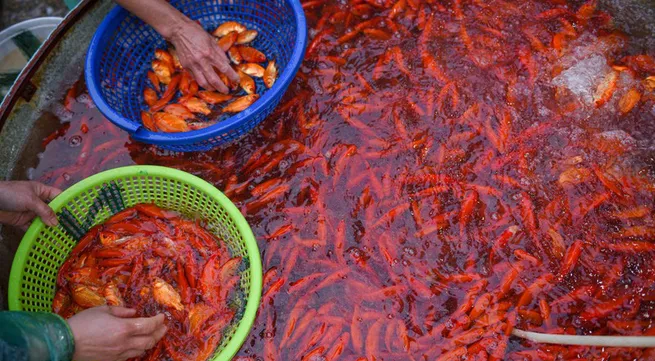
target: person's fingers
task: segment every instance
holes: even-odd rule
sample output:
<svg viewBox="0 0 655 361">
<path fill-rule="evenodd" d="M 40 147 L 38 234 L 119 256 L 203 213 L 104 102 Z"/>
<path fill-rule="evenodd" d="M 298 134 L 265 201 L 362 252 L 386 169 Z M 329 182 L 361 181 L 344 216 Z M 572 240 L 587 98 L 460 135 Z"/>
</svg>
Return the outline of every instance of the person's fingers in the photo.
<svg viewBox="0 0 655 361">
<path fill-rule="evenodd" d="M 130 320 L 132 329 L 132 334 L 137 335 L 150 335 L 157 331 L 164 325 L 165 319 L 164 314 L 158 314 L 157 316 L 146 318 L 137 318 Z"/>
<path fill-rule="evenodd" d="M 113 316 L 121 318 L 131 318 L 135 316 L 137 311 L 134 309 L 116 306 L 107 306 L 109 311 Z"/>
<path fill-rule="evenodd" d="M 46 185 L 41 183 L 35 182 L 34 185 L 37 196 L 44 201 L 48 202 L 52 200 L 56 197 L 62 192 L 60 189 Z"/>
<path fill-rule="evenodd" d="M 168 330 L 166 326 L 162 326 L 153 333 L 149 335 L 141 335 L 130 338 L 127 346 L 130 350 L 145 351 L 149 350 L 156 346 L 156 345 L 165 334 Z"/>
<path fill-rule="evenodd" d="M 215 50 L 215 55 L 213 63 L 213 66 L 228 77 L 232 81 L 236 83 L 240 82 L 240 78 L 236 71 L 230 66 L 230 62 L 226 55 L 220 48 L 216 47 Z"/>
<path fill-rule="evenodd" d="M 127 347 L 131 350 L 137 350 L 144 351 L 148 350 L 152 348 L 156 345 L 157 341 L 152 335 L 147 336 L 139 336 L 131 337 L 127 342 Z"/>
<path fill-rule="evenodd" d="M 22 212 L 17 215 L 16 226 L 25 232 L 28 230 L 36 216 L 37 215 L 32 212 Z M 2 223 L 1 221 L 0 224 Z"/>
<path fill-rule="evenodd" d="M 35 213 L 49 226 L 57 226 L 58 222 L 55 212 L 42 200 L 37 195 L 33 195 L 27 206 L 28 210 L 29 210 Z"/>
<path fill-rule="evenodd" d="M 225 85 L 218 75 L 214 70 L 212 66 L 207 64 L 208 65 L 203 65 L 203 73 L 208 82 L 212 85 L 212 87 L 223 94 L 227 94 L 229 91 L 228 87 Z"/>
<path fill-rule="evenodd" d="M 200 87 L 210 91 L 215 89 L 208 83 L 208 82 L 205 77 L 203 71 L 202 71 L 198 68 L 193 67 L 195 68 L 190 68 L 191 73 L 192 73 L 194 78 Z"/>
<path fill-rule="evenodd" d="M 145 354 L 146 350 L 133 349 L 135 350 L 129 350 L 120 354 L 118 361 L 123 361 L 138 357 L 140 357 Z"/>
<path fill-rule="evenodd" d="M 20 228 L 25 231 L 30 225 L 31 221 L 35 218 L 35 214 L 32 212 L 12 212 L 0 211 L 0 224 L 12 225 Z"/>
<path fill-rule="evenodd" d="M 31 185 L 37 198 L 31 199 L 28 209 L 36 213 L 36 215 L 40 216 L 44 222 L 49 226 L 54 226 L 58 224 L 58 221 L 54 212 L 45 202 L 52 200 L 61 193 L 61 190 L 38 182 L 31 182 Z"/>
<path fill-rule="evenodd" d="M 156 342 L 160 342 L 158 341 L 163 338 L 163 337 L 166 333 L 168 331 L 168 327 L 164 325 L 165 326 L 161 327 L 156 331 L 152 335 Z"/>
</svg>

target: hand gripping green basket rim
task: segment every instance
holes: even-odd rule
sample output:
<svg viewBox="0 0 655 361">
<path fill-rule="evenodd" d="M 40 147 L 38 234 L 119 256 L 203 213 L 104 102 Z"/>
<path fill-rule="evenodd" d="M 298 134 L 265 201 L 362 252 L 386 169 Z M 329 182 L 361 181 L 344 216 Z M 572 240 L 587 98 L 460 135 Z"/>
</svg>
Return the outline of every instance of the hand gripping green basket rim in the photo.
<svg viewBox="0 0 655 361">
<path fill-rule="evenodd" d="M 97 195 L 102 192 L 101 188 L 113 182 L 126 189 L 128 196 L 125 206 L 129 207 L 137 203 L 152 202 L 167 208 L 185 212 L 166 205 L 177 204 L 193 196 L 201 213 L 217 209 L 219 214 L 211 214 L 218 218 L 217 223 L 220 229 L 207 228 L 214 233 L 231 233 L 226 243 L 237 242 L 238 251 L 243 252 L 248 266 L 242 273 L 242 282 L 241 286 L 248 296 L 243 314 L 233 331 L 232 337 L 225 337 L 211 360 L 216 361 L 230 361 L 246 340 L 254 322 L 260 301 L 262 288 L 262 266 L 259 250 L 253 233 L 242 214 L 226 196 L 213 186 L 200 178 L 179 170 L 157 166 L 129 166 L 99 173 L 72 186 L 49 204 L 61 218 L 61 211 L 83 205 L 93 207 L 93 202 L 88 194 Z M 50 311 L 55 290 L 56 273 L 76 242 L 70 234 L 65 231 L 61 224 L 56 227 L 47 227 L 38 217 L 24 235 L 14 259 L 10 275 L 8 300 L 10 310 L 25 311 Z M 113 212 L 104 208 L 94 215 L 93 225 L 104 222 Z M 58 246 L 68 247 L 63 252 Z M 139 189 L 143 192 L 134 192 Z"/>
</svg>

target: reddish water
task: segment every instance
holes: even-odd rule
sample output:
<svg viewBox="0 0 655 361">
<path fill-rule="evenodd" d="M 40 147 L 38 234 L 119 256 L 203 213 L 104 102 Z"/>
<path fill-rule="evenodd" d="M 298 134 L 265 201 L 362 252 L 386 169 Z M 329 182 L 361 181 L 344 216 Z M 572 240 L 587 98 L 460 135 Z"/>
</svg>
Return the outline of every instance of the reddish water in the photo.
<svg viewBox="0 0 655 361">
<path fill-rule="evenodd" d="M 84 102 L 72 102 L 70 127 L 48 145 L 33 178 L 64 187 L 96 172 L 128 164 L 155 164 L 184 169 L 213 183 L 240 206 L 259 241 L 266 272 L 263 301 L 254 329 L 238 355 L 259 360 L 424 360 L 495 359 L 518 360 L 593 359 L 654 359 L 652 351 L 539 345 L 508 336 L 513 327 L 543 332 L 582 334 L 654 334 L 655 300 L 655 242 L 652 136 L 655 132 L 655 99 L 643 79 L 655 73 L 651 58 L 623 58 L 631 54 L 628 39 L 609 32 L 610 17 L 576 1 L 527 1 L 521 4 L 502 1 L 304 1 L 312 34 L 307 58 L 277 113 L 236 144 L 201 154 L 169 154 L 130 141 Z M 613 64 L 628 64 L 631 70 L 611 70 Z M 576 63 L 593 70 L 583 75 Z M 626 96 L 632 87 L 641 97 Z M 81 135 L 81 124 L 87 124 L 89 132 Z M 596 90 L 602 80 L 611 86 Z"/>
</svg>

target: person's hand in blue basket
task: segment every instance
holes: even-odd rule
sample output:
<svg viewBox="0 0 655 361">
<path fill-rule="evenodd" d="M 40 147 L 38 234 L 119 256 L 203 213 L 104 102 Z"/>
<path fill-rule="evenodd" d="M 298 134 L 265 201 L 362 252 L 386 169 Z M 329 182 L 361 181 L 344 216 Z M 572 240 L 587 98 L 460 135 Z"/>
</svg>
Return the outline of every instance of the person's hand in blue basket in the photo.
<svg viewBox="0 0 655 361">
<path fill-rule="evenodd" d="M 45 224 L 52 226 L 57 225 L 57 219 L 55 213 L 46 203 L 54 198 L 62 192 L 59 189 L 45 185 L 41 183 L 28 181 L 9 181 L 5 182 L 0 182 L 0 224 L 5 224 L 14 226 L 25 229 L 29 226 L 33 219 L 37 216 L 41 217 Z"/>
<path fill-rule="evenodd" d="M 221 80 L 215 70 L 224 74 L 234 82 L 238 82 L 240 78 L 231 66 L 226 54 L 219 47 L 211 35 L 206 32 L 198 23 L 191 20 L 164 0 L 116 0 L 117 3 L 150 25 L 166 39 L 172 43 L 177 52 L 181 65 L 192 73 L 199 86 L 211 90 L 217 90 L 223 93 L 228 93 L 229 89 Z"/>
</svg>

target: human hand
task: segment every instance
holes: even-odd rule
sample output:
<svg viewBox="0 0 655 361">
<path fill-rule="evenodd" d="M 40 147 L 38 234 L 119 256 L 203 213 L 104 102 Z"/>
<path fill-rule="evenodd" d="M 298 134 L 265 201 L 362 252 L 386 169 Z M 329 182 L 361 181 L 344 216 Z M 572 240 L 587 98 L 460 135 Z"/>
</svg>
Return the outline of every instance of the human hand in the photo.
<svg viewBox="0 0 655 361">
<path fill-rule="evenodd" d="M 0 223 L 16 226 L 24 229 L 28 227 L 33 218 L 38 215 L 49 226 L 55 226 L 58 222 L 55 213 L 46 203 L 54 198 L 62 192 L 59 189 L 45 185 L 41 183 L 29 181 L 9 181 L 7 182 L 0 182 Z"/>
<path fill-rule="evenodd" d="M 171 35 L 170 40 L 177 52 L 181 65 L 192 73 L 199 86 L 209 90 L 215 90 L 227 94 L 229 89 L 215 72 L 214 68 L 225 75 L 233 82 L 239 82 L 239 76 L 230 65 L 229 60 L 224 52 L 219 47 L 213 37 L 204 30 L 198 23 L 188 20 L 181 25 L 178 30 Z"/>
<path fill-rule="evenodd" d="M 120 307 L 100 306 L 83 311 L 67 320 L 74 336 L 75 350 L 73 357 L 74 361 L 109 361 L 124 360 L 142 355 L 148 350 L 154 347 L 166 332 L 167 328 L 164 324 L 165 318 L 163 314 L 148 318 L 133 318 L 137 310 Z"/>
</svg>

